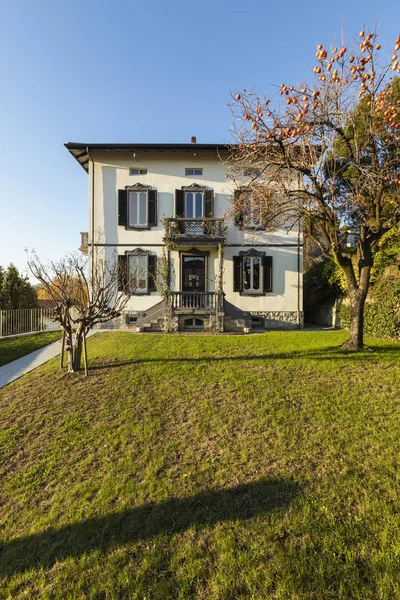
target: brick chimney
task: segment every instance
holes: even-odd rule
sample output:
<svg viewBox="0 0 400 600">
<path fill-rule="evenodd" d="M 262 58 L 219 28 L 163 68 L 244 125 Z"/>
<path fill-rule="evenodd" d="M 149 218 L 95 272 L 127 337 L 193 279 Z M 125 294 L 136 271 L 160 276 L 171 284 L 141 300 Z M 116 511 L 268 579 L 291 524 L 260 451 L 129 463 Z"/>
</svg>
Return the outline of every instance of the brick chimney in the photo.
<svg viewBox="0 0 400 600">
<path fill-rule="evenodd" d="M 191 142 L 192 144 L 196 144 L 197 142 L 196 136 L 192 136 L 191 138 Z"/>
</svg>

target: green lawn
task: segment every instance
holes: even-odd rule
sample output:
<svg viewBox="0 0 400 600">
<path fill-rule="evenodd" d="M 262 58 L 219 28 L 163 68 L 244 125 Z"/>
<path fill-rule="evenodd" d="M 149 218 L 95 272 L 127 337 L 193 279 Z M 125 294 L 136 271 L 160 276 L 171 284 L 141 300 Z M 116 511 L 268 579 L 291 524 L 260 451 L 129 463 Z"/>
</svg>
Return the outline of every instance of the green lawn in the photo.
<svg viewBox="0 0 400 600">
<path fill-rule="evenodd" d="M 56 331 L 55 332 L 41 333 L 17 337 L 5 338 L 0 339 L 0 367 L 36 350 L 60 338 L 61 336 L 60 332 Z"/>
<path fill-rule="evenodd" d="M 59 371 L 57 358 L 0 391 L 1 505 L 0 598 L 184 600 L 285 599 L 400 599 L 400 345 L 368 340 L 370 350 L 353 355 L 338 348 L 347 335 L 342 332 L 273 332 L 258 335 L 234 336 L 101 334 L 89 340 L 90 378 Z"/>
</svg>

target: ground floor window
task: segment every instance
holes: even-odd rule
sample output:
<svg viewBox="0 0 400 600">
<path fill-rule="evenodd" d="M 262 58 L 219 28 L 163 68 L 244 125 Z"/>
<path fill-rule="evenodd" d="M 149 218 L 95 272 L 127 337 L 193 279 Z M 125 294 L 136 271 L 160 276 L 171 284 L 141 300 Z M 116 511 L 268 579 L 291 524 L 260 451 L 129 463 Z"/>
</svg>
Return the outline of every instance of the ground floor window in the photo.
<svg viewBox="0 0 400 600">
<path fill-rule="evenodd" d="M 249 295 L 264 294 L 272 291 L 272 257 L 254 250 L 253 252 L 247 251 L 242 253 L 238 256 L 233 256 L 234 278 L 233 291 Z"/>
<path fill-rule="evenodd" d="M 259 316 L 252 316 L 251 320 L 252 328 L 259 329 L 264 328 L 264 318 Z"/>
<path fill-rule="evenodd" d="M 184 330 L 191 330 L 200 331 L 204 330 L 204 323 L 202 319 L 196 318 L 191 318 L 193 317 L 185 319 L 184 324 Z"/>
<path fill-rule="evenodd" d="M 246 292 L 261 293 L 261 257 L 244 257 L 243 262 L 243 288 Z"/>
<path fill-rule="evenodd" d="M 130 284 L 130 288 L 131 292 L 136 293 L 147 293 L 148 289 L 148 255 L 130 255 L 128 263 L 128 275 Z"/>
</svg>

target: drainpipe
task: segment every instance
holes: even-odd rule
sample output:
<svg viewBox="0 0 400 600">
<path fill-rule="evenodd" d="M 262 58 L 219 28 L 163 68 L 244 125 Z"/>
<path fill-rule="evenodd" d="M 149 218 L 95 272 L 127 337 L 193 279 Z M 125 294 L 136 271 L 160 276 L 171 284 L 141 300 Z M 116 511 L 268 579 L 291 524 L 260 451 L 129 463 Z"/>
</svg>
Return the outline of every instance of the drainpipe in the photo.
<svg viewBox="0 0 400 600">
<path fill-rule="evenodd" d="M 91 276 L 92 282 L 94 277 L 94 210 L 95 206 L 94 201 L 94 161 L 89 151 L 89 147 L 86 147 L 87 154 L 90 159 L 92 163 L 92 171 L 91 200 Z"/>
</svg>

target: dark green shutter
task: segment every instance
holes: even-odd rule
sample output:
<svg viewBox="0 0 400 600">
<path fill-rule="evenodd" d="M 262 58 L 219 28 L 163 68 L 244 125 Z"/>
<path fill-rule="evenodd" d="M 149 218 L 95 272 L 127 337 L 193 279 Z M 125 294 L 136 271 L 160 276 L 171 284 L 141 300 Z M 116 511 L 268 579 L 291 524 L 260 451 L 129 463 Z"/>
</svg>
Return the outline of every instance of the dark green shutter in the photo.
<svg viewBox="0 0 400 600">
<path fill-rule="evenodd" d="M 214 191 L 212 190 L 206 190 L 205 195 L 205 212 L 204 217 L 213 217 L 214 215 Z"/>
<path fill-rule="evenodd" d="M 242 195 L 242 193 L 240 189 L 236 189 L 234 193 L 234 207 L 235 225 L 242 229 L 243 227 L 243 204 L 240 200 Z"/>
<path fill-rule="evenodd" d="M 155 190 L 149 190 L 148 193 L 148 225 L 149 227 L 153 227 L 157 226 L 157 191 Z"/>
<path fill-rule="evenodd" d="M 180 217 L 184 217 L 184 191 L 182 190 L 177 189 L 176 191 L 175 189 L 175 216 L 179 218 Z"/>
<path fill-rule="evenodd" d="M 156 283 L 157 269 L 157 256 L 152 254 L 148 256 L 148 290 L 149 292 L 156 291 L 156 286 L 155 281 Z"/>
<path fill-rule="evenodd" d="M 272 256 L 264 256 L 262 260 L 263 270 L 264 285 L 263 288 L 264 293 L 271 292 L 272 292 Z"/>
<path fill-rule="evenodd" d="M 118 291 L 126 291 L 128 280 L 128 263 L 126 255 L 118 255 Z"/>
<path fill-rule="evenodd" d="M 242 271 L 243 273 L 243 265 L 241 256 L 234 256 L 233 259 L 233 292 L 242 292 L 243 287 L 242 283 L 243 279 Z"/>
<path fill-rule="evenodd" d="M 121 226 L 127 226 L 127 191 L 125 190 L 118 190 L 118 225 Z"/>
</svg>

